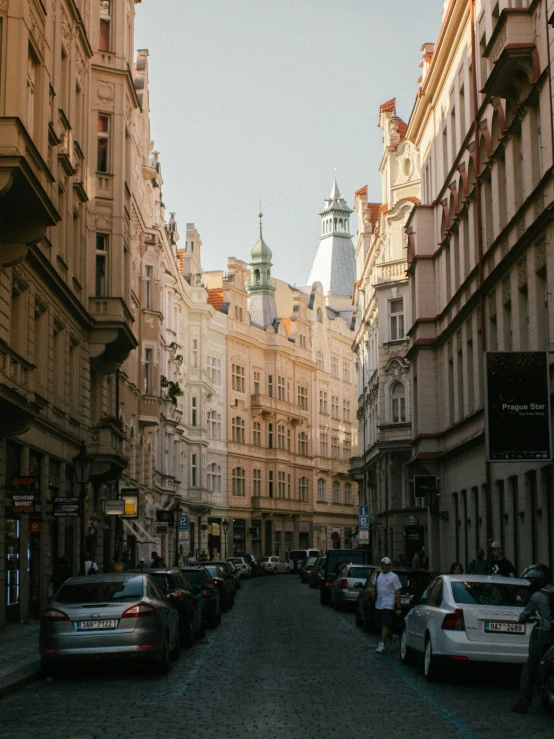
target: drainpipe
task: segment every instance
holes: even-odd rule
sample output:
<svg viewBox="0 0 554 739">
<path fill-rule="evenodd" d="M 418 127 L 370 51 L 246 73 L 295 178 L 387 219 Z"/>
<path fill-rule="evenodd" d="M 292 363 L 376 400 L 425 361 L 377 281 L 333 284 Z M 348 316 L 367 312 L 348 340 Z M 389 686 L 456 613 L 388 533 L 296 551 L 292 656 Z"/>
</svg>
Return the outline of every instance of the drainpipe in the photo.
<svg viewBox="0 0 554 739">
<path fill-rule="evenodd" d="M 475 207 L 477 226 L 477 241 L 479 261 L 478 266 L 480 302 L 480 322 L 482 362 L 484 367 L 484 359 L 487 346 L 485 309 L 486 309 L 485 295 L 482 288 L 484 280 L 484 273 L 481 198 L 479 133 L 477 83 L 477 62 L 475 24 L 475 0 L 471 0 L 470 8 L 471 20 L 471 44 L 473 92 L 472 96 L 475 144 L 475 162 L 476 190 Z M 486 484 L 485 489 L 486 526 L 487 544 L 489 547 L 493 539 L 491 463 L 486 458 L 485 467 Z M 486 401 L 484 394 L 484 382 L 483 385 L 483 407 Z"/>
</svg>

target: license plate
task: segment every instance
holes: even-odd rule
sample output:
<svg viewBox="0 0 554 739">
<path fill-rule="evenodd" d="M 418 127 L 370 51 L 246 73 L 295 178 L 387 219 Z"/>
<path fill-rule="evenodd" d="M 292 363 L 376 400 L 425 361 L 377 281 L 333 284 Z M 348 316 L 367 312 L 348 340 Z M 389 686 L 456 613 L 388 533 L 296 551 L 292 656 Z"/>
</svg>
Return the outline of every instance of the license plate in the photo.
<svg viewBox="0 0 554 739">
<path fill-rule="evenodd" d="M 89 630 L 110 629 L 114 629 L 116 626 L 116 620 L 96 620 L 94 621 L 86 621 L 78 622 L 77 627 L 78 630 Z"/>
<path fill-rule="evenodd" d="M 485 632 L 525 634 L 525 625 L 516 623 L 504 622 L 485 622 Z"/>
<path fill-rule="evenodd" d="M 407 605 L 410 603 L 411 599 L 408 595 L 407 597 L 401 597 L 401 604 L 403 605 Z"/>
</svg>

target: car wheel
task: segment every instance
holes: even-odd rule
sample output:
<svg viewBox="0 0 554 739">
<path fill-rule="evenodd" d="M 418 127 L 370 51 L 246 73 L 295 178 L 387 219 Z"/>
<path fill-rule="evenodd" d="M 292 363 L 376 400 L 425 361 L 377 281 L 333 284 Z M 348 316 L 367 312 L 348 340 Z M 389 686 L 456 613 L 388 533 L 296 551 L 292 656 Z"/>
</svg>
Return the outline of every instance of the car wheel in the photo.
<svg viewBox="0 0 554 739">
<path fill-rule="evenodd" d="M 171 654 L 171 657 L 177 662 L 180 658 L 181 652 L 180 641 L 178 637 L 177 637 L 175 646 Z"/>
<path fill-rule="evenodd" d="M 192 621 L 189 617 L 185 622 L 181 631 L 181 645 L 188 648 L 192 646 L 194 642 L 194 635 L 193 630 Z"/>
<path fill-rule="evenodd" d="M 169 637 L 166 633 L 162 653 L 159 658 L 156 659 L 155 663 L 155 667 L 156 671 L 160 674 L 168 674 L 170 666 L 169 643 Z"/>
<path fill-rule="evenodd" d="M 322 587 L 320 591 L 320 603 L 323 605 L 328 605 L 329 603 L 329 596 L 328 591 L 326 594 L 326 589 Z"/>
<path fill-rule="evenodd" d="M 221 619 L 220 613 L 216 613 L 214 608 L 214 611 L 210 616 L 208 619 L 207 624 L 209 628 L 216 628 L 219 623 L 220 623 Z"/>
<path fill-rule="evenodd" d="M 416 660 L 416 656 L 414 650 L 407 645 L 406 629 L 402 633 L 400 649 L 400 654 L 401 660 L 403 664 L 408 665 L 413 664 Z"/>
<path fill-rule="evenodd" d="M 272 575 L 276 576 L 277 574 L 277 570 L 275 567 L 272 571 Z"/>
<path fill-rule="evenodd" d="M 220 622 L 221 624 L 222 616 L 221 610 L 220 610 L 217 615 L 217 621 L 218 625 Z"/>
<path fill-rule="evenodd" d="M 203 615 L 202 613 L 201 619 L 201 623 L 200 628 L 197 634 L 197 635 L 199 639 L 203 639 L 205 637 L 206 633 L 206 625 L 204 621 Z"/>
<path fill-rule="evenodd" d="M 424 675 L 427 681 L 431 681 L 436 680 L 440 675 L 440 669 L 437 665 L 436 659 L 433 653 L 430 636 L 428 634 L 425 647 L 423 667 L 424 665 Z"/>
</svg>

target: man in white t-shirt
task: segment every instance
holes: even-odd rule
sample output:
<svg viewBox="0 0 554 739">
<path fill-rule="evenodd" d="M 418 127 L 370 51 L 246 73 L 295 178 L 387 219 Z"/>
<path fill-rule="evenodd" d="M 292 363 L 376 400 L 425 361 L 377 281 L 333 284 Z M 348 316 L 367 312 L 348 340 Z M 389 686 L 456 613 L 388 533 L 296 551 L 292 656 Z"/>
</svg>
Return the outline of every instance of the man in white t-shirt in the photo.
<svg viewBox="0 0 554 739">
<path fill-rule="evenodd" d="M 377 654 L 385 652 L 385 645 L 390 633 L 395 605 L 397 613 L 402 614 L 400 597 L 401 584 L 397 575 L 391 571 L 391 559 L 385 556 L 381 560 L 381 571 L 378 575 L 375 582 L 376 594 L 376 601 L 375 605 L 376 619 L 381 629 L 381 639 L 376 650 Z"/>
<path fill-rule="evenodd" d="M 84 574 L 87 575 L 97 574 L 99 569 L 96 563 L 92 559 L 91 554 L 87 552 L 85 555 Z"/>
</svg>

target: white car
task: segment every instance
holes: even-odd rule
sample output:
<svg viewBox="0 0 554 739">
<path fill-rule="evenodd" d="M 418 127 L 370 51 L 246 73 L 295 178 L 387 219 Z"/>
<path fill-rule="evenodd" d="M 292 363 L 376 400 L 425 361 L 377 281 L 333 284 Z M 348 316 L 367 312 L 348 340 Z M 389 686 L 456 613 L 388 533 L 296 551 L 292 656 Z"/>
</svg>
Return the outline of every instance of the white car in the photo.
<svg viewBox="0 0 554 739">
<path fill-rule="evenodd" d="M 357 601 L 358 597 L 373 569 L 370 565 L 358 565 L 350 563 L 343 563 L 337 568 L 336 577 L 332 584 L 330 596 L 330 603 L 336 610 L 340 610 L 348 605 L 355 605 Z"/>
<path fill-rule="evenodd" d="M 268 556 L 260 558 L 260 562 L 261 566 L 262 566 L 267 574 L 271 574 L 276 575 L 279 573 L 283 573 L 287 572 L 287 563 L 283 561 L 280 557 L 276 556 Z"/>
<path fill-rule="evenodd" d="M 516 623 L 530 596 L 528 580 L 497 576 L 463 575 L 442 575 L 434 579 L 423 594 L 419 604 L 413 607 L 406 616 L 401 645 L 401 660 L 406 664 L 415 661 L 418 656 L 423 656 L 424 675 L 429 681 L 440 675 L 441 666 L 470 661 L 510 663 L 524 663 L 527 659 L 532 625 Z"/>
<path fill-rule="evenodd" d="M 305 549 L 291 550 L 288 555 L 287 571 L 290 573 L 298 573 L 308 558 L 321 556 L 322 552 L 318 549 L 313 548 L 311 549 Z"/>
<path fill-rule="evenodd" d="M 243 557 L 229 557 L 226 561 L 234 565 L 239 572 L 240 578 L 249 578 L 251 575 L 251 568 L 247 560 Z"/>
</svg>

